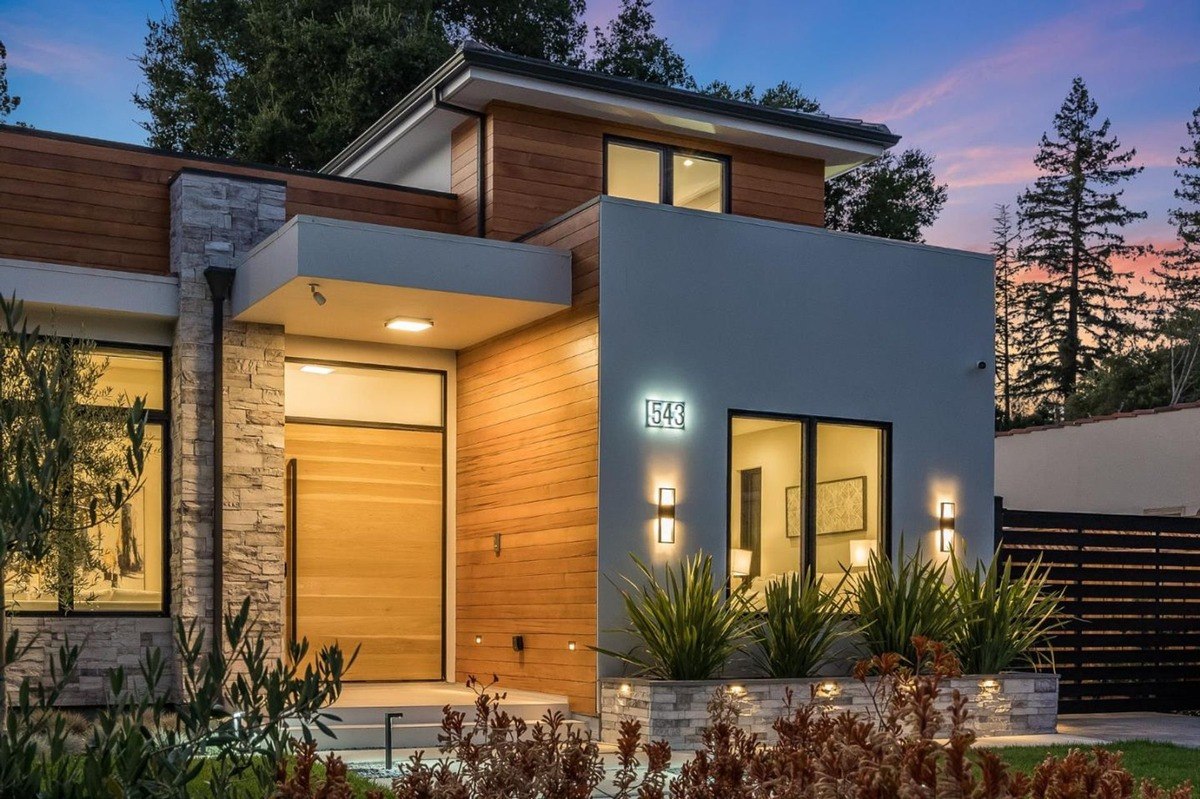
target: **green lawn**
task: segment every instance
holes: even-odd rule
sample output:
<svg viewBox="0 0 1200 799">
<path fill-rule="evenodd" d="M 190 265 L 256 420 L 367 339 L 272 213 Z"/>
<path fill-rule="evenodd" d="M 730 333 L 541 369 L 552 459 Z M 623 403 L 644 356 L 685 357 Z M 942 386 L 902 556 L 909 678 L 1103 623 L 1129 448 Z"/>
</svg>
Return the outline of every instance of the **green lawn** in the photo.
<svg viewBox="0 0 1200 799">
<path fill-rule="evenodd" d="M 1181 747 L 1171 744 L 1142 741 L 1127 741 L 1107 745 L 1103 748 L 1124 752 L 1124 766 L 1137 778 L 1153 778 L 1165 786 L 1172 786 L 1190 779 L 1196 787 L 1200 789 L 1200 750 Z M 1078 746 L 1063 746 L 1041 747 L 1032 746 L 1028 747 L 1007 747 L 993 749 L 1014 769 L 1028 773 L 1048 755 L 1062 756 L 1073 748 L 1085 748 Z"/>
</svg>

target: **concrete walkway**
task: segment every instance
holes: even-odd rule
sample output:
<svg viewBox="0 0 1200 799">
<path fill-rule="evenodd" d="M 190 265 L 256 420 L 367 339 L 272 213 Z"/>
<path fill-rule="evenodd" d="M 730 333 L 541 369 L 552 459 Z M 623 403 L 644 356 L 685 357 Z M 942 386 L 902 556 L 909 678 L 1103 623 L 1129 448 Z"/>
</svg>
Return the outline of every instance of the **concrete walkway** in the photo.
<svg viewBox="0 0 1200 799">
<path fill-rule="evenodd" d="M 986 747 L 1071 745 L 1088 746 L 1131 740 L 1143 740 L 1175 744 L 1186 747 L 1200 748 L 1200 717 L 1148 712 L 1129 712 L 1125 713 L 1063 714 L 1059 716 L 1056 734 L 992 737 L 981 738 L 977 745 Z"/>
</svg>

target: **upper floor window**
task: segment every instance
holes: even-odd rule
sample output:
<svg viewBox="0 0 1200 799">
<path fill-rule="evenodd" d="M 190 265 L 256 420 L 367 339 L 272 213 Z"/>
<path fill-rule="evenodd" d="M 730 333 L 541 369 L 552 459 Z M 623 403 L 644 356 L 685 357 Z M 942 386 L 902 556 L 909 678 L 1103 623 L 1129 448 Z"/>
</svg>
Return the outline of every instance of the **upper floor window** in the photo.
<svg viewBox="0 0 1200 799">
<path fill-rule="evenodd" d="M 716 212 L 729 212 L 729 159 L 725 156 L 695 151 L 649 142 L 607 136 L 605 140 L 605 194 L 613 196 Z"/>
</svg>

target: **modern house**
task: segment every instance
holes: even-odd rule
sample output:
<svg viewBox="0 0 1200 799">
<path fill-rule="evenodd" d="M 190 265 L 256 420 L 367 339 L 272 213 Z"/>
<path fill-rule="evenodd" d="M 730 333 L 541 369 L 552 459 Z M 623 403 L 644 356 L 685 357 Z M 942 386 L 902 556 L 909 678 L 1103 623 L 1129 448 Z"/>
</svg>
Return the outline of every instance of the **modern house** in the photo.
<svg viewBox="0 0 1200 799">
<path fill-rule="evenodd" d="M 1170 516 L 1200 516 L 1200 403 L 1188 403 L 1002 432 L 996 435 L 996 492 L 1010 508 L 1092 513 Z"/>
<path fill-rule="evenodd" d="M 880 156 L 899 139 L 882 125 L 732 102 L 466 46 L 318 173 L 287 171 L 15 128 L 0 129 L 0 292 L 21 296 L 48 330 L 101 341 L 116 393 L 149 397 L 153 480 L 118 526 L 99 531 L 112 557 L 68 608 L 28 588 L 14 606 L 20 628 L 44 630 L 43 646 L 19 665 L 37 675 L 64 634 L 89 640 L 74 702 L 103 701 L 102 668 L 135 661 L 144 645 L 169 645 L 172 616 L 205 623 L 249 594 L 270 640 L 363 643 L 352 681 L 440 681 L 496 673 L 504 686 L 566 696 L 573 712 L 595 714 L 597 679 L 620 671 L 590 648 L 620 646 L 618 596 L 605 577 L 632 572 L 631 552 L 659 566 L 703 549 L 730 578 L 755 581 L 807 568 L 832 577 L 903 545 L 934 557 L 990 555 L 993 531 L 992 262 L 982 255 L 823 230 L 825 181 Z"/>
</svg>

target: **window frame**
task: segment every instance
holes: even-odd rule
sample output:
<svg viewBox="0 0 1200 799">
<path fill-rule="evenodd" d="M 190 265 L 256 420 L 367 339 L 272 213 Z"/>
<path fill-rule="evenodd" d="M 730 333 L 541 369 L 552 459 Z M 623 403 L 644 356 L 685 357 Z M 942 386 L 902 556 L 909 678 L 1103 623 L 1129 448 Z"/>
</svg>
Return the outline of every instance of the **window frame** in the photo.
<svg viewBox="0 0 1200 799">
<path fill-rule="evenodd" d="M 162 603 L 158 610 L 92 610 L 77 608 L 74 603 L 64 604 L 60 597 L 58 610 L 25 610 L 15 609 L 7 611 L 11 616 L 34 618 L 117 618 L 126 617 L 161 618 L 170 616 L 171 600 L 171 495 L 172 479 L 171 402 L 171 366 L 172 352 L 170 346 L 133 343 L 104 340 L 93 341 L 96 350 L 119 350 L 131 352 L 150 352 L 162 355 L 163 373 L 163 408 L 159 410 L 147 410 L 146 425 L 161 425 L 162 469 Z"/>
<path fill-rule="evenodd" d="M 729 555 L 733 545 L 732 509 L 733 505 L 733 422 L 735 418 L 749 418 L 796 422 L 802 426 L 804 447 L 801 455 L 803 463 L 802 497 L 815 499 L 817 482 L 817 431 L 820 424 L 864 427 L 876 430 L 881 434 L 882 453 L 880 459 L 884 474 L 881 483 L 880 512 L 880 543 L 882 554 L 890 559 L 892 550 L 893 450 L 892 442 L 893 422 L 803 414 L 797 414 L 730 408 L 727 413 L 726 436 L 726 516 L 725 573 L 727 592 L 733 584 L 732 564 Z M 816 501 L 805 501 L 803 509 L 803 530 L 798 571 L 807 575 L 815 575 L 816 529 Z"/>
<path fill-rule="evenodd" d="M 715 213 L 732 214 L 732 157 L 729 155 L 614 134 L 603 134 L 602 182 L 602 194 L 608 196 L 609 152 L 609 144 L 614 144 L 658 152 L 660 157 L 660 182 L 659 203 L 676 207 L 684 207 L 674 205 L 673 189 L 674 159 L 676 155 L 686 157 L 690 156 L 720 162 L 722 169 L 721 211 Z"/>
</svg>

